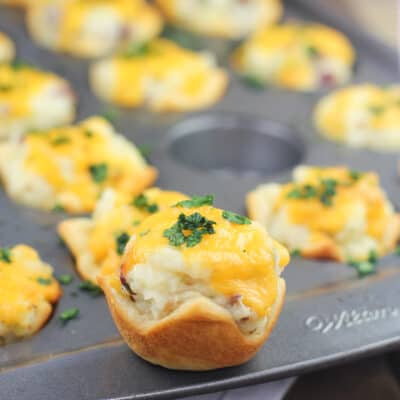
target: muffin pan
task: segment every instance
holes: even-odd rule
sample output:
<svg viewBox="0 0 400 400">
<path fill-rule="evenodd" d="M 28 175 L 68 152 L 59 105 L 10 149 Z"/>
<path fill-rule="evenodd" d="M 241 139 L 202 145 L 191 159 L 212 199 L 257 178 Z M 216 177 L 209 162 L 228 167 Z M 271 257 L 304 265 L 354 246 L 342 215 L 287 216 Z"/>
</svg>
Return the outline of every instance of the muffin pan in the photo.
<svg viewBox="0 0 400 400">
<path fill-rule="evenodd" d="M 74 275 L 74 282 L 64 288 L 64 294 L 53 317 L 40 333 L 25 341 L 0 348 L 0 375 L 1 397 L 9 399 L 29 399 L 62 398 L 66 400 L 87 399 L 165 399 L 241 386 L 301 373 L 400 345 L 400 258 L 392 255 L 380 260 L 377 274 L 359 280 L 351 267 L 331 262 L 318 262 L 294 258 L 285 273 L 288 290 L 285 306 L 275 329 L 266 345 L 254 359 L 242 366 L 209 372 L 196 373 L 171 371 L 151 365 L 135 356 L 119 337 L 102 296 L 93 298 L 77 289 L 79 280 L 69 253 L 60 243 L 56 234 L 56 224 L 67 215 L 37 211 L 13 204 L 1 190 L 0 197 L 0 242 L 2 246 L 25 243 L 36 248 L 44 260 L 54 266 L 56 276 L 65 273 Z M 392 201 L 398 206 L 400 184 L 396 172 L 397 153 L 383 154 L 345 148 L 321 139 L 313 127 L 311 119 L 313 107 L 324 92 L 305 94 L 276 89 L 256 90 L 247 87 L 232 73 L 228 94 L 211 110 L 189 114 L 154 114 L 145 110 L 119 110 L 116 128 L 139 145 L 150 146 L 150 161 L 160 169 L 158 186 L 191 194 L 215 193 L 217 206 L 243 213 L 245 194 L 259 184 L 268 181 L 284 181 L 290 178 L 291 168 L 300 163 L 325 165 L 346 164 L 356 169 L 377 171 Z M 326 12 L 327 1 L 300 0 L 288 2 L 285 16 L 326 23 L 347 33 L 357 50 L 358 62 L 353 82 L 371 81 L 383 84 L 394 82 L 398 76 L 396 53 L 388 48 Z M 32 44 L 25 31 L 22 12 L 0 6 L 0 29 L 11 35 L 16 42 L 19 57 L 65 76 L 77 91 L 79 98 L 79 120 L 108 108 L 89 91 L 87 79 L 88 62 L 49 52 Z M 58 317 L 63 310 L 73 306 L 80 307 L 80 317 L 63 326 Z M 219 58 L 227 66 L 227 44 L 204 40 L 209 47 L 220 49 Z"/>
</svg>

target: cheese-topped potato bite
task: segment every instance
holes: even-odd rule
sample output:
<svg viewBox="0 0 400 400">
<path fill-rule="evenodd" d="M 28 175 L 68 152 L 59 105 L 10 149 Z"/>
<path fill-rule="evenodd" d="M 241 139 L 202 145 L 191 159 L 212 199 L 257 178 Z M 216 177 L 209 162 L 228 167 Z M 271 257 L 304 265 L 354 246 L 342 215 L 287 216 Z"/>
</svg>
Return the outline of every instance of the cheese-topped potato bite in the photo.
<svg viewBox="0 0 400 400">
<path fill-rule="evenodd" d="M 47 210 L 55 209 L 73 213 L 92 212 L 97 199 L 103 190 L 108 187 L 130 195 L 138 194 L 153 183 L 157 176 L 157 170 L 148 165 L 134 145 L 122 136 L 116 133 L 108 121 L 100 117 L 93 117 L 73 126 L 66 126 L 27 134 L 21 143 L 11 142 L 0 144 L 0 174 L 6 190 L 10 197 L 25 205 Z"/>
<path fill-rule="evenodd" d="M 224 94 L 228 81 L 228 77 L 224 70 L 217 67 L 213 55 L 206 53 L 198 53 L 182 48 L 173 42 L 165 39 L 160 38 L 140 46 L 133 45 L 114 57 L 97 62 L 91 67 L 90 78 L 92 89 L 100 98 L 120 106 L 129 107 L 135 107 L 146 105 L 155 111 L 180 111 L 196 109 L 209 106 L 216 102 Z"/>
<path fill-rule="evenodd" d="M 229 38 L 240 38 L 252 32 L 258 28 L 263 27 L 278 21 L 282 14 L 283 8 L 280 0 L 249 0 L 245 1 L 235 0 L 210 0 L 206 1 L 198 0 L 155 0 L 162 10 L 168 21 L 183 28 L 207 35 Z"/>
<path fill-rule="evenodd" d="M 75 108 L 76 100 L 73 92 L 69 84 L 62 78 L 52 73 L 41 71 L 30 66 L 16 62 L 13 64 L 0 64 L 0 138 L 10 137 L 23 134 L 30 130 L 45 129 L 71 122 L 75 116 Z"/>
<path fill-rule="evenodd" d="M 9 37 L 5 34 L 1 32 L 0 33 L 0 64 L 9 62 L 14 58 L 15 54 L 15 48 L 13 43 Z"/>
<path fill-rule="evenodd" d="M 97 203 L 93 215 L 89 218 L 75 218 L 62 221 L 58 227 L 59 234 L 75 258 L 78 271 L 82 278 L 97 284 L 97 278 L 102 268 L 113 269 L 119 268 L 123 251 L 128 240 L 144 218 L 173 205 L 187 198 L 186 196 L 178 192 L 166 191 L 156 188 L 151 188 L 136 196 L 119 193 L 112 189 L 106 189 Z"/>
<path fill-rule="evenodd" d="M 286 249 L 272 239 L 261 225 L 244 217 L 212 206 L 212 195 L 187 200 L 147 218 L 138 226 L 125 249 L 120 270 L 103 270 L 99 277 L 99 282 L 104 291 L 114 319 L 122 335 L 134 352 L 150 362 L 172 369 L 205 370 L 240 364 L 253 357 L 269 335 L 279 315 L 285 292 L 285 282 L 279 275 L 289 261 L 289 255 Z"/>
<path fill-rule="evenodd" d="M 231 60 L 234 69 L 245 78 L 250 79 L 264 85 L 273 85 L 293 90 L 306 91 L 343 84 L 349 80 L 352 74 L 352 69 L 355 59 L 354 49 L 348 39 L 341 33 L 329 27 L 317 24 L 308 24 L 286 23 L 264 28 L 257 31 L 242 45 L 233 54 Z"/>
<path fill-rule="evenodd" d="M 400 236 L 400 216 L 396 212 L 380 186 L 378 176 L 372 172 L 361 172 L 343 167 L 318 167 L 300 166 L 294 170 L 293 181 L 285 184 L 272 183 L 259 186 L 247 195 L 247 204 L 250 217 L 258 221 L 269 230 L 272 236 L 286 245 L 290 250 L 298 252 L 304 257 L 336 260 L 346 262 L 368 260 L 371 255 L 382 256 L 393 250 Z"/>
<path fill-rule="evenodd" d="M 67 53 L 80 57 L 97 57 L 106 55 L 124 43 L 128 42 L 143 43 L 154 37 L 162 30 L 162 19 L 158 11 L 144 0 L 37 0 L 29 6 L 27 16 L 28 26 L 33 39 L 43 46 L 53 50 Z"/>
<path fill-rule="evenodd" d="M 345 144 L 352 147 L 382 150 L 400 150 L 400 85 L 382 87 L 372 84 L 361 84 L 338 90 L 326 96 L 317 104 L 314 115 L 315 124 L 320 133 L 328 139 Z"/>
<path fill-rule="evenodd" d="M 53 270 L 51 266 L 43 262 L 35 250 L 25 245 L 18 245 L 12 248 L 0 248 L 0 346 L 32 335 L 40 330 L 49 318 L 52 312 L 53 306 L 61 296 L 61 289 L 57 281 L 53 277 Z"/>
</svg>

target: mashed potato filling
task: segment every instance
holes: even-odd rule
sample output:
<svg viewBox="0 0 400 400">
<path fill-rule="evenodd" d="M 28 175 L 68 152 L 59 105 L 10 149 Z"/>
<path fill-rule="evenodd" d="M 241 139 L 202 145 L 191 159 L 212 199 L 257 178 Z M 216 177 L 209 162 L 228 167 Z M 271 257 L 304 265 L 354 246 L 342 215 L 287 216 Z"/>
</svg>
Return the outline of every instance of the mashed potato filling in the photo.
<svg viewBox="0 0 400 400">
<path fill-rule="evenodd" d="M 15 48 L 13 43 L 10 38 L 1 32 L 0 33 L 0 64 L 3 63 L 9 62 L 14 58 L 15 52 Z"/>
<path fill-rule="evenodd" d="M 348 39 L 341 33 L 324 25 L 303 25 L 290 23 L 264 28 L 254 33 L 247 42 L 246 42 L 233 53 L 232 64 L 238 72 L 248 78 L 254 79 L 266 84 L 271 84 L 297 90 L 314 90 L 321 87 L 341 84 L 349 80 L 355 57 L 354 51 Z"/>
<path fill-rule="evenodd" d="M 354 171 L 343 167 L 299 167 L 295 169 L 293 182 L 281 185 L 275 184 L 262 185 L 248 196 L 249 211 L 253 218 L 265 225 L 272 235 L 285 244 L 292 250 L 299 250 L 304 256 L 340 259 L 344 261 L 357 260 L 367 260 L 372 251 L 381 257 L 393 249 L 400 234 L 398 217 L 380 186 L 378 177 L 375 173 Z M 318 254 L 320 248 L 325 250 Z"/>
<path fill-rule="evenodd" d="M 371 84 L 362 84 L 364 85 L 351 86 L 337 91 L 323 98 L 316 107 L 314 119 L 321 134 L 332 140 L 343 142 L 355 147 L 366 147 L 391 150 L 400 148 L 400 137 L 399 133 L 400 123 L 400 86 L 396 85 L 384 88 Z"/>
<path fill-rule="evenodd" d="M 180 207 L 175 207 L 156 214 L 144 220 L 133 236 L 133 243 L 126 251 L 121 272 L 121 282 L 131 297 L 138 311 L 153 319 L 161 319 L 175 310 L 185 301 L 199 296 L 207 298 L 227 309 L 244 333 L 261 332 L 268 322 L 268 315 L 275 303 L 278 295 L 278 281 L 280 273 L 289 261 L 289 255 L 285 248 L 271 238 L 261 226 L 251 222 L 244 224 L 232 222 L 223 217 L 222 210 L 207 206 L 202 206 L 191 210 Z M 165 235 L 165 231 L 175 224 L 181 213 L 188 216 L 196 212 L 215 223 L 213 234 L 204 234 L 197 244 L 174 246 Z"/>
<path fill-rule="evenodd" d="M 60 294 L 60 288 L 58 282 L 54 279 L 52 274 L 53 270 L 50 266 L 42 262 L 34 249 L 24 245 L 19 245 L 10 249 L 0 248 L 0 342 L 6 342 L 14 337 L 21 337 L 33 333 L 34 327 L 38 325 L 37 320 L 46 320 L 52 309 L 51 304 L 56 302 Z"/>
</svg>

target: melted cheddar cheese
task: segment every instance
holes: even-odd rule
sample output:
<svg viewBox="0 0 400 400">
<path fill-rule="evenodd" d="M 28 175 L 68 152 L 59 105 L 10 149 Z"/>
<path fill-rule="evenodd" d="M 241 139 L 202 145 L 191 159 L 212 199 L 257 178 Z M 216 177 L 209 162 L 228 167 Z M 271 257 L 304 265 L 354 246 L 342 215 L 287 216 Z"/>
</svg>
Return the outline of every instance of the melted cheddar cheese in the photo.
<svg viewBox="0 0 400 400">
<path fill-rule="evenodd" d="M 61 207 L 69 212 L 85 212 L 93 210 L 97 199 L 104 188 L 109 187 L 132 196 L 139 193 L 155 180 L 157 173 L 153 167 L 148 166 L 136 147 L 114 131 L 112 127 L 105 119 L 98 117 L 92 117 L 75 126 L 67 126 L 43 132 L 36 132 L 28 134 L 25 138 L 22 146 L 13 147 L 11 143 L 7 154 L 12 158 L 21 159 L 23 170 L 29 183 L 29 191 L 33 188 L 40 192 L 48 193 L 46 198 L 41 199 L 40 204 L 31 204 L 35 206 L 50 209 L 54 207 Z M 13 182 L 7 180 L 7 170 L 11 167 L 10 175 L 21 168 L 21 164 L 9 165 L 5 162 L 2 168 L 6 186 L 11 193 Z M 29 204 L 30 198 L 18 199 Z M 13 179 L 19 179 L 16 175 Z"/>
<path fill-rule="evenodd" d="M 222 210 L 208 206 L 204 206 L 194 209 L 176 207 L 157 213 L 143 221 L 139 226 L 135 234 L 134 244 L 125 252 L 124 269 L 122 273 L 126 274 L 138 265 L 147 264 L 152 255 L 171 245 L 163 232 L 176 223 L 180 214 L 190 215 L 197 212 L 206 218 L 215 222 L 214 228 L 215 234 L 203 234 L 201 242 L 192 247 L 181 246 L 172 248 L 179 252 L 183 258 L 186 268 L 196 267 L 205 270 L 210 279 L 207 283 L 216 293 L 228 296 L 241 295 L 243 303 L 259 315 L 265 315 L 276 302 L 279 273 L 289 263 L 289 255 L 286 249 L 271 238 L 263 228 L 256 223 L 241 225 L 233 223 L 222 217 Z"/>
<path fill-rule="evenodd" d="M 202 34 L 232 38 L 239 38 L 253 31 L 259 27 L 266 26 L 277 21 L 280 17 L 282 13 L 282 6 L 280 0 L 249 0 L 245 1 L 229 0 L 210 0 L 206 1 L 188 0 L 157 0 L 157 3 L 160 7 L 168 20 L 172 23 Z"/>
<path fill-rule="evenodd" d="M 295 90 L 314 90 L 324 86 L 330 86 L 344 83 L 350 78 L 351 70 L 355 57 L 354 51 L 351 44 L 345 36 L 339 32 L 326 26 L 320 25 L 303 25 L 290 23 L 264 28 L 254 33 L 252 37 L 234 52 L 232 58 L 232 64 L 239 73 L 247 77 L 259 80 L 265 84 L 271 84 Z"/>
<path fill-rule="evenodd" d="M 367 147 L 381 149 L 400 149 L 400 86 L 381 87 L 371 84 L 364 84 L 339 90 L 323 98 L 317 106 L 315 113 L 315 122 L 321 134 L 330 139 L 358 147 Z"/>
<path fill-rule="evenodd" d="M 52 45 L 56 49 L 79 56 L 101 56 L 113 50 L 124 42 L 141 42 L 149 40 L 160 32 L 162 25 L 161 17 L 156 9 L 143 0 L 69 0 L 56 2 L 41 0 L 31 6 L 30 15 L 30 24 L 33 36 L 40 36 L 36 31 L 42 29 L 38 26 L 43 16 L 48 15 L 59 18 L 51 26 L 58 32 L 53 32 L 55 39 Z"/>
<path fill-rule="evenodd" d="M 371 172 L 362 173 L 343 167 L 300 167 L 295 170 L 294 181 L 283 185 L 272 184 L 263 185 L 248 195 L 248 202 L 250 215 L 264 224 L 276 238 L 293 250 L 300 250 L 305 256 L 317 253 L 317 249 L 328 246 L 327 254 L 320 254 L 321 257 L 331 258 L 335 254 L 334 259 L 367 259 L 371 250 L 382 256 L 392 250 L 400 234 L 398 217 L 379 185 L 378 175 Z M 266 205 L 263 211 L 262 201 Z"/>
<path fill-rule="evenodd" d="M 180 110 L 200 108 L 214 103 L 223 93 L 227 84 L 227 77 L 224 71 L 215 67 L 212 60 L 208 55 L 196 53 L 182 48 L 170 41 L 159 38 L 137 49 L 133 48 L 111 59 L 98 62 L 92 67 L 91 76 L 92 87 L 97 94 L 118 105 L 129 107 L 135 107 L 147 103 L 152 108 L 158 110 Z M 111 74 L 113 78 L 107 78 Z"/>
<path fill-rule="evenodd" d="M 9 62 L 13 59 L 15 54 L 15 50 L 14 45 L 10 38 L 4 34 L 5 33 L 0 32 L 0 64 Z"/>
<path fill-rule="evenodd" d="M 29 116 L 33 113 L 32 106 L 32 98 L 36 95 L 48 85 L 57 82 L 65 82 L 62 79 L 51 73 L 42 71 L 28 66 L 15 66 L 3 63 L 0 67 L 0 116 L 9 119 L 18 119 Z"/>
<path fill-rule="evenodd" d="M 52 274 L 53 270 L 49 265 L 42 262 L 35 250 L 25 245 L 18 245 L 9 250 L 9 257 L 8 261 L 0 257 L 0 336 L 23 336 L 35 333 L 30 331 L 33 326 L 37 325 L 33 318 L 37 318 L 46 320 L 51 312 L 51 305 L 57 301 L 61 294 L 61 290 L 58 282 L 54 279 Z M 42 311 L 45 315 L 36 315 L 34 314 Z"/>
</svg>

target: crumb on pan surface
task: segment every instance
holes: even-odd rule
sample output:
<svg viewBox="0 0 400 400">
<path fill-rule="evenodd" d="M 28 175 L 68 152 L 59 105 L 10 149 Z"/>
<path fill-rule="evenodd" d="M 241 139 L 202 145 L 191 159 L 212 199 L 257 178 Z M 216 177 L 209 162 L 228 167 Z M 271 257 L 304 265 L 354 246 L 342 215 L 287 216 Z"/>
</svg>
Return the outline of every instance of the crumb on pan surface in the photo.
<svg viewBox="0 0 400 400">
<path fill-rule="evenodd" d="M 327 26 L 316 24 L 285 23 L 280 25 L 276 25 L 258 30 L 234 52 L 231 58 L 231 62 L 235 70 L 244 77 L 256 80 L 265 85 L 274 85 L 293 90 L 310 91 L 325 87 L 330 87 L 342 84 L 348 81 L 352 74 L 352 69 L 355 59 L 355 52 L 349 40 L 341 33 Z"/>
<path fill-rule="evenodd" d="M 294 170 L 293 181 L 286 184 L 273 183 L 261 185 L 247 195 L 247 206 L 250 217 L 259 222 L 268 229 L 272 236 L 283 243 L 292 251 L 298 251 L 303 257 L 335 260 L 344 262 L 366 260 L 370 257 L 371 252 L 379 256 L 385 255 L 394 249 L 400 236 L 400 216 L 396 212 L 380 185 L 378 175 L 372 172 L 361 172 L 342 167 L 320 167 L 300 166 Z"/>
<path fill-rule="evenodd" d="M 112 103 L 126 107 L 136 107 L 144 105 L 156 111 L 182 111 L 202 108 L 212 105 L 222 97 L 228 84 L 228 76 L 224 70 L 217 67 L 213 54 L 195 52 L 185 49 L 166 39 L 159 38 L 140 46 L 132 46 L 112 57 L 94 63 L 90 70 L 90 80 L 93 91 L 101 98 Z"/>
<path fill-rule="evenodd" d="M 207 205 L 193 208 L 174 207 L 146 218 L 132 237 L 125 250 L 120 271 L 101 271 L 99 282 L 103 289 L 117 325 L 131 348 L 142 357 L 154 363 L 177 369 L 210 369 L 243 363 L 253 356 L 267 338 L 278 316 L 285 292 L 285 286 L 280 274 L 289 261 L 289 255 L 286 249 L 270 237 L 262 226 L 247 219 L 232 219 L 222 210 Z M 177 228 L 182 223 L 182 232 Z M 184 343 L 180 349 L 180 340 Z"/>
<path fill-rule="evenodd" d="M 315 108 L 314 117 L 315 124 L 321 134 L 331 140 L 344 143 L 352 147 L 382 150 L 400 150 L 400 85 L 393 85 L 384 87 L 369 83 L 354 85 L 333 92 L 321 99 Z"/>
<path fill-rule="evenodd" d="M 113 51 L 125 43 L 133 42 L 140 43 L 145 42 L 158 35 L 162 28 L 162 18 L 157 9 L 143 0 L 94 0 L 83 2 L 79 0 L 55 1 L 39 0 L 32 3 L 28 9 L 27 18 L 28 27 L 33 39 L 43 46 L 54 50 L 68 53 L 80 57 L 94 57 L 103 56 Z"/>
<path fill-rule="evenodd" d="M 0 64 L 9 62 L 14 58 L 15 54 L 15 48 L 14 44 L 10 38 L 5 34 L 1 32 L 0 33 Z"/>
<path fill-rule="evenodd" d="M 121 262 L 122 253 L 127 242 L 136 229 L 139 229 L 142 220 L 150 215 L 173 205 L 187 198 L 183 193 L 162 190 L 158 188 L 151 188 L 136 196 L 129 196 L 111 189 L 106 189 L 96 204 L 95 210 L 90 218 L 73 218 L 62 221 L 58 227 L 59 234 L 75 258 L 78 271 L 82 278 L 97 284 L 97 277 L 103 267 L 108 270 L 118 269 Z"/>
<path fill-rule="evenodd" d="M 26 205 L 47 210 L 58 209 L 73 213 L 89 212 L 93 210 L 98 197 L 105 188 L 109 187 L 131 195 L 137 194 L 153 183 L 157 176 L 157 170 L 147 164 L 134 144 L 115 132 L 112 126 L 102 117 L 91 117 L 77 125 L 65 126 L 45 131 L 34 132 L 26 135 L 21 143 L 11 141 L 0 144 L 0 173 L 5 189 L 11 198 Z"/>
<path fill-rule="evenodd" d="M 41 329 L 51 315 L 53 306 L 61 296 L 61 289 L 56 279 L 53 278 L 53 270 L 51 266 L 43 262 L 35 250 L 25 245 L 17 245 L 10 249 L 6 248 L 0 248 L 0 345 L 15 341 L 34 334 Z"/>
<path fill-rule="evenodd" d="M 231 38 L 240 38 L 250 33 L 259 27 L 263 27 L 278 21 L 284 11 L 280 0 L 250 0 L 246 1 L 228 0 L 211 0 L 206 1 L 190 0 L 157 0 L 156 2 L 163 12 L 169 22 L 201 34 Z"/>
<path fill-rule="evenodd" d="M 30 130 L 46 129 L 63 124 L 69 123 L 75 118 L 75 107 L 76 101 L 75 96 L 69 84 L 62 78 L 52 73 L 39 70 L 31 66 L 19 62 L 15 62 L 11 64 L 0 64 L 0 138 L 4 138 L 21 135 Z"/>
</svg>

